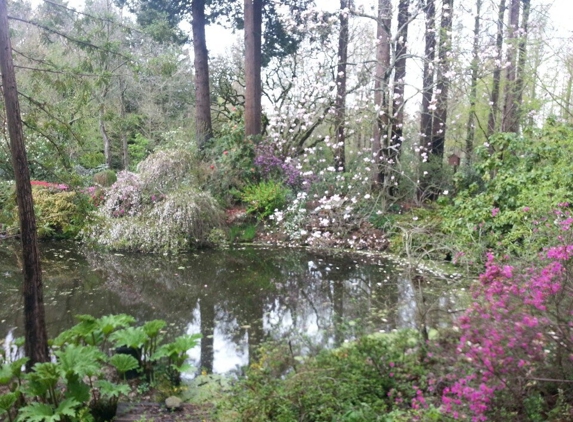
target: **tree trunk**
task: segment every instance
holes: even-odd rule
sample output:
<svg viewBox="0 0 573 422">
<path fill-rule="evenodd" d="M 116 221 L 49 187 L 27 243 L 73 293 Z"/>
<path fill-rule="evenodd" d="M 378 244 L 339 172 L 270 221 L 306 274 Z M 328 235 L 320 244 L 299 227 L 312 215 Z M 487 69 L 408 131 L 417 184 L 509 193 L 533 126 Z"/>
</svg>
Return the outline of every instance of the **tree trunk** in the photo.
<svg viewBox="0 0 573 422">
<path fill-rule="evenodd" d="M 206 44 L 205 27 L 206 22 L 205 15 L 205 0 L 192 0 L 192 23 L 194 56 L 195 78 L 195 113 L 196 139 L 199 149 L 203 149 L 207 141 L 212 138 L 211 106 L 210 95 L 208 53 Z"/>
<path fill-rule="evenodd" d="M 519 29 L 520 0 L 511 0 L 510 9 L 509 24 L 507 42 L 507 60 L 508 64 L 506 76 L 505 97 L 502 121 L 502 132 L 510 132 L 517 133 L 518 129 L 517 103 L 516 105 L 517 96 L 516 87 L 517 65 L 516 61 L 518 45 Z"/>
<path fill-rule="evenodd" d="M 470 96 L 470 107 L 467 125 L 467 130 L 465 150 L 465 162 L 468 167 L 471 165 L 473 156 L 475 135 L 475 129 L 477 93 L 478 74 L 479 68 L 479 56 L 481 21 L 481 14 L 482 0 L 476 0 L 476 13 L 474 23 L 474 35 L 472 53 L 471 73 Z"/>
<path fill-rule="evenodd" d="M 451 46 L 452 17 L 453 11 L 453 0 L 443 0 L 439 39 L 439 61 L 437 73 L 436 90 L 436 109 L 433 117 L 431 155 L 442 161 L 444 154 L 445 141 L 447 126 L 447 104 L 449 89 L 449 78 Z"/>
<path fill-rule="evenodd" d="M 6 0 L 0 0 L 0 68 L 2 75 L 2 84 L 10 142 L 10 146 L 15 177 L 23 256 L 23 268 L 24 278 L 23 289 L 25 329 L 25 353 L 29 360 L 26 366 L 29 371 L 36 362 L 48 362 L 49 358 L 43 298 L 42 272 L 40 262 L 30 177 L 24 141 L 15 75 L 12 57 L 7 14 Z"/>
<path fill-rule="evenodd" d="M 522 0 L 523 6 L 520 35 L 519 48 L 519 52 L 517 68 L 516 91 L 517 98 L 515 102 L 516 114 L 516 132 L 519 131 L 519 128 L 523 106 L 522 105 L 525 81 L 524 79 L 527 56 L 527 39 L 529 26 L 530 0 Z"/>
<path fill-rule="evenodd" d="M 374 129 L 372 147 L 372 153 L 375 161 L 373 179 L 374 184 L 383 182 L 383 173 L 380 168 L 380 157 L 382 145 L 381 138 L 388 137 L 389 109 L 388 88 L 391 67 L 390 60 L 391 51 L 390 46 L 390 35 L 392 9 L 391 0 L 378 0 L 377 41 L 377 49 L 376 66 L 374 88 L 374 95 L 375 109 L 377 114 Z"/>
<path fill-rule="evenodd" d="M 261 135 L 261 129 L 262 112 L 261 103 L 261 63 L 262 9 L 262 0 L 244 0 L 244 19 L 245 41 L 245 77 L 246 81 L 245 98 L 245 134 L 247 137 Z"/>
<path fill-rule="evenodd" d="M 572 115 L 571 110 L 571 105 L 573 86 L 573 72 L 570 64 L 567 66 L 568 70 L 568 75 L 565 94 L 565 104 L 563 108 L 562 106 L 562 111 L 561 115 L 563 119 L 569 123 L 571 123 L 571 119 Z"/>
<path fill-rule="evenodd" d="M 420 147 L 423 155 L 431 150 L 432 122 L 432 112 L 430 109 L 434 92 L 433 85 L 434 87 L 435 49 L 436 45 L 435 26 L 435 4 L 434 0 L 427 0 L 424 8 L 425 16 L 425 47 L 423 73 L 423 84 L 420 129 Z"/>
<path fill-rule="evenodd" d="M 395 67 L 394 84 L 393 107 L 393 123 L 392 138 L 388 146 L 391 150 L 389 155 L 391 161 L 390 163 L 394 162 L 398 155 L 403 139 L 404 109 L 404 98 L 406 70 L 408 23 L 410 18 L 409 11 L 409 0 L 400 0 L 398 7 L 398 18 L 397 38 L 395 50 Z"/>
<path fill-rule="evenodd" d="M 105 126 L 104 115 L 104 107 L 103 102 L 100 106 L 99 117 L 99 126 L 101 137 L 102 135 L 104 150 L 104 155 L 107 166 L 111 168 L 112 161 L 111 152 L 111 142 L 106 130 Z"/>
<path fill-rule="evenodd" d="M 126 131 L 126 118 L 125 95 L 126 88 L 125 86 L 125 82 L 122 77 L 119 78 L 120 100 L 120 107 L 121 123 L 120 127 L 121 131 L 122 155 L 122 161 L 123 169 L 127 171 L 129 167 L 129 156 L 128 141 Z"/>
<path fill-rule="evenodd" d="M 336 80 L 337 94 L 335 102 L 335 109 L 336 113 L 335 118 L 336 142 L 334 147 L 335 163 L 335 169 L 343 173 L 345 169 L 345 120 L 346 115 L 345 111 L 346 97 L 347 68 L 349 33 L 349 8 L 351 5 L 351 0 L 340 0 L 340 27 L 338 51 L 338 60 Z"/>
<path fill-rule="evenodd" d="M 506 0 L 500 0 L 498 15 L 496 45 L 497 62 L 493 74 L 493 81 L 490 99 L 490 110 L 488 120 L 488 126 L 487 137 L 491 136 L 496 131 L 499 102 L 500 84 L 501 79 L 502 59 L 504 20 L 506 5 Z"/>
</svg>

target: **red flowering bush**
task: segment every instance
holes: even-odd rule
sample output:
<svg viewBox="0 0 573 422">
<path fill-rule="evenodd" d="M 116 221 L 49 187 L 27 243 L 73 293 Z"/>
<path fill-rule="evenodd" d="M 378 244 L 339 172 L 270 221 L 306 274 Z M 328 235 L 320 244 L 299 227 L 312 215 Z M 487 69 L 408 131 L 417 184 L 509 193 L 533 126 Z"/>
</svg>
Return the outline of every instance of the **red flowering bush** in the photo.
<svg viewBox="0 0 573 422">
<path fill-rule="evenodd" d="M 33 180 L 30 182 L 32 186 L 43 187 L 47 188 L 61 191 L 65 191 L 68 190 L 68 186 L 64 184 L 60 184 L 52 183 L 44 181 L 35 181 Z"/>
<path fill-rule="evenodd" d="M 514 267 L 497 263 L 492 254 L 488 255 L 486 270 L 481 276 L 473 292 L 473 302 L 459 321 L 461 336 L 456 350 L 457 360 L 442 397 L 443 409 L 456 419 L 470 419 L 474 421 L 503 420 L 550 420 L 548 413 L 559 394 L 563 395 L 563 389 L 572 389 L 569 380 L 573 379 L 573 276 L 572 269 L 573 245 L 567 244 L 545 250 L 537 268 L 518 269 Z M 561 230 L 568 230 L 568 226 L 560 225 Z M 573 417 L 568 408 L 569 417 Z"/>
</svg>

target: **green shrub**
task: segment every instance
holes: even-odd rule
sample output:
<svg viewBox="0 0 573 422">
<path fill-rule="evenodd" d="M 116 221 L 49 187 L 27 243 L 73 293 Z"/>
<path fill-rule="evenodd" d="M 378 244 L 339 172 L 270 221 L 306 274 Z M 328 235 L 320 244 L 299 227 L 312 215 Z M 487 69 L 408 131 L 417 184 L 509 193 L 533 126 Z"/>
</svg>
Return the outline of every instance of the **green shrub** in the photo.
<svg viewBox="0 0 573 422">
<path fill-rule="evenodd" d="M 86 217 L 86 212 L 79 204 L 85 202 L 86 198 L 74 191 L 60 191 L 34 186 L 32 190 L 33 194 L 35 212 L 37 221 L 38 235 L 41 237 L 53 237 L 68 238 L 75 237 L 82 228 Z"/>
<path fill-rule="evenodd" d="M 108 169 L 94 174 L 93 179 L 96 184 L 103 187 L 108 187 L 112 185 L 117 181 L 117 177 L 115 172 L 112 170 Z"/>
<path fill-rule="evenodd" d="M 264 218 L 270 216 L 276 209 L 281 209 L 285 206 L 287 195 L 289 191 L 282 183 L 271 180 L 267 181 L 264 181 L 254 185 L 247 185 L 243 190 L 241 196 L 242 201 L 248 204 L 247 213 L 251 213 L 256 215 L 260 218 Z"/>
<path fill-rule="evenodd" d="M 130 167 L 134 169 L 136 166 L 148 156 L 151 150 L 151 141 L 143 136 L 139 133 L 137 133 L 132 140 L 128 145 L 128 150 Z"/>
<path fill-rule="evenodd" d="M 570 158 L 573 154 L 573 128 L 550 122 L 542 129 L 529 132 L 520 137 L 510 134 L 499 134 L 489 139 L 489 144 L 476 149 L 478 161 L 472 169 L 458 173 L 454 191 L 444 190 L 437 203 L 430 207 L 414 209 L 401 216 L 394 217 L 394 221 L 379 219 L 376 223 L 385 226 L 393 240 L 391 244 L 394 252 L 423 256 L 434 259 L 450 258 L 455 263 L 476 269 L 483 265 L 487 251 L 527 258 L 536 256 L 547 243 L 548 238 L 543 229 L 548 222 L 546 216 L 552 213 L 554 209 L 573 203 L 573 174 L 570 169 Z"/>
<path fill-rule="evenodd" d="M 255 239 L 257 232 L 257 226 L 254 224 L 244 224 L 231 226 L 229 230 L 229 243 L 240 242 L 251 242 Z"/>
<path fill-rule="evenodd" d="M 59 238 L 71 238 L 76 236 L 83 227 L 88 213 L 94 208 L 89 202 L 89 197 L 83 194 L 65 189 L 63 185 L 58 185 L 45 182 L 33 182 L 32 191 L 37 228 L 39 237 L 44 238 L 54 237 Z M 5 230 L 18 231 L 19 227 L 18 212 L 13 182 L 1 182 L 0 187 L 0 223 Z"/>
<path fill-rule="evenodd" d="M 80 165 L 88 169 L 97 168 L 105 163 L 105 157 L 103 153 L 98 151 L 99 152 L 89 152 L 82 155 L 79 160 Z"/>
<path fill-rule="evenodd" d="M 225 207 L 235 203 L 237 198 L 233 195 L 233 191 L 242 190 L 246 184 L 253 183 L 256 179 L 257 173 L 254 165 L 255 151 L 255 142 L 251 139 L 245 141 L 244 130 L 244 125 L 242 121 L 225 123 L 217 132 L 215 136 L 209 143 L 205 155 L 210 162 L 209 169 L 209 179 L 206 186 L 211 192 Z"/>
<path fill-rule="evenodd" d="M 235 420 L 258 421 L 380 421 L 380 416 L 393 412 L 404 414 L 412 411 L 421 392 L 426 389 L 426 371 L 422 365 L 419 337 L 412 330 L 397 333 L 368 336 L 334 350 L 324 351 L 314 358 L 305 359 L 298 356 L 292 356 L 292 352 L 287 345 L 261 350 L 261 360 L 248 369 L 247 377 L 239 381 L 230 399 L 228 412 L 235 414 Z"/>
<path fill-rule="evenodd" d="M 0 225 L 7 227 L 13 226 L 14 222 L 14 210 L 16 206 L 15 186 L 14 182 L 10 181 L 0 181 Z"/>
</svg>

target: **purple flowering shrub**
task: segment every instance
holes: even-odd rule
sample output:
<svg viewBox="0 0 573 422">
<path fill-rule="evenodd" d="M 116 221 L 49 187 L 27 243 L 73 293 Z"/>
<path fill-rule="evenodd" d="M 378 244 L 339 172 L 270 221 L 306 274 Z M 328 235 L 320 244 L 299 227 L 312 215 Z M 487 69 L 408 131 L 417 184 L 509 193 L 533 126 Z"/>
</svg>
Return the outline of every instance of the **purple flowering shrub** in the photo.
<svg viewBox="0 0 573 422">
<path fill-rule="evenodd" d="M 485 272 L 481 276 L 472 293 L 473 302 L 458 322 L 461 335 L 456 350 L 456 361 L 452 375 L 446 377 L 448 385 L 442 395 L 443 410 L 456 419 L 470 419 L 474 421 L 505 420 L 548 420 L 545 413 L 558 395 L 560 389 L 572 389 L 568 381 L 573 378 L 573 278 L 571 258 L 573 254 L 573 245 L 565 244 L 550 248 L 545 251 L 537 268 L 521 269 L 496 262 L 492 254 L 488 255 Z M 536 400 L 537 405 L 533 411 L 531 403 Z"/>
<path fill-rule="evenodd" d="M 269 142 L 262 142 L 256 147 L 254 163 L 262 176 L 266 179 L 277 179 L 281 181 L 288 187 L 297 189 L 302 187 L 310 182 L 301 172 L 294 160 L 290 157 L 284 158 L 276 148 Z"/>
</svg>

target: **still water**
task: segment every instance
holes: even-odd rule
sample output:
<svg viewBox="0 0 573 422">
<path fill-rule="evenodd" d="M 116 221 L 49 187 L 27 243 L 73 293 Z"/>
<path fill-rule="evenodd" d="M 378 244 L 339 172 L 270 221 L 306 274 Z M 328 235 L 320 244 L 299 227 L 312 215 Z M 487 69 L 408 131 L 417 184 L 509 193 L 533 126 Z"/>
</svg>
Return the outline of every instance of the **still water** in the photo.
<svg viewBox="0 0 573 422">
<path fill-rule="evenodd" d="M 323 254 L 302 249 L 283 249 L 256 247 L 240 247 L 229 250 L 209 250 L 176 256 L 107 253 L 88 249 L 73 243 L 52 243 L 42 245 L 47 326 L 51 338 L 75 324 L 74 314 L 90 314 L 97 317 L 117 313 L 129 313 L 139 321 L 164 318 L 169 324 L 169 336 L 200 332 L 204 335 L 199 346 L 189 352 L 191 362 L 195 367 L 218 373 L 233 372 L 248 364 L 254 348 L 264 340 L 295 341 L 307 348 L 333 347 L 364 333 L 419 326 L 423 323 L 430 328 L 451 324 L 457 296 L 444 279 L 437 279 L 388 260 L 363 256 Z M 2 241 L 0 245 L 0 339 L 8 340 L 23 335 L 22 302 L 19 289 L 22 281 L 17 243 Z"/>
</svg>

